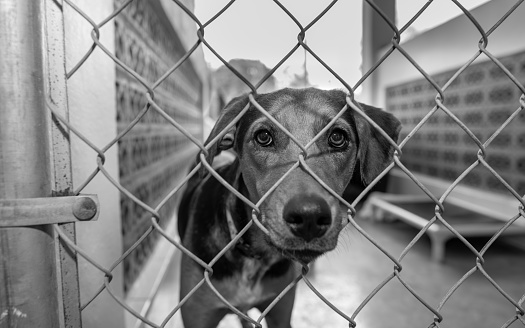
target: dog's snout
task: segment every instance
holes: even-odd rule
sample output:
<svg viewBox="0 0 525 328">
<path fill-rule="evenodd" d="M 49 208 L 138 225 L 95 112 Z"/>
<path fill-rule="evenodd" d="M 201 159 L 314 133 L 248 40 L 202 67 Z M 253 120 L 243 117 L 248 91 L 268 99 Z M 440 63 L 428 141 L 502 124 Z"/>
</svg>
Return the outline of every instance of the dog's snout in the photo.
<svg viewBox="0 0 525 328">
<path fill-rule="evenodd" d="M 324 199 L 315 195 L 298 195 L 291 199 L 285 206 L 283 210 L 283 218 L 288 224 L 292 232 L 292 233 L 308 242 L 314 239 L 322 236 L 326 233 L 330 226 L 332 221 L 330 208 Z"/>
</svg>

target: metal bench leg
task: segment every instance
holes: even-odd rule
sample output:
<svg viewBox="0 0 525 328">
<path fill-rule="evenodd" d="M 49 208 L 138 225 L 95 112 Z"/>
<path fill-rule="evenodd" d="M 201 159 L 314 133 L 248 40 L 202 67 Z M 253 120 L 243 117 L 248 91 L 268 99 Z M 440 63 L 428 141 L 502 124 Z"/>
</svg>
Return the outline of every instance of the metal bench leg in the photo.
<svg viewBox="0 0 525 328">
<path fill-rule="evenodd" d="M 448 240 L 450 237 L 445 234 L 437 233 L 429 233 L 429 235 L 431 243 L 431 257 L 433 261 L 438 262 L 443 262 L 445 257 L 445 245 Z"/>
</svg>

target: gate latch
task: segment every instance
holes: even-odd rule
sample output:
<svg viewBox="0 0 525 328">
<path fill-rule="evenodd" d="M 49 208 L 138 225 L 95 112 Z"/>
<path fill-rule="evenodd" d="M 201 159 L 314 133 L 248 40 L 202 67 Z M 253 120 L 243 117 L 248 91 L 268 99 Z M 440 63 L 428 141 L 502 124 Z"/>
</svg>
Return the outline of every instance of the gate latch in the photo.
<svg viewBox="0 0 525 328">
<path fill-rule="evenodd" d="M 13 199 L 0 199 L 0 227 L 19 227 L 60 223 L 69 223 L 83 221 L 94 221 L 98 219 L 100 205 L 98 199 L 97 195 L 82 194 L 77 196 Z"/>
</svg>

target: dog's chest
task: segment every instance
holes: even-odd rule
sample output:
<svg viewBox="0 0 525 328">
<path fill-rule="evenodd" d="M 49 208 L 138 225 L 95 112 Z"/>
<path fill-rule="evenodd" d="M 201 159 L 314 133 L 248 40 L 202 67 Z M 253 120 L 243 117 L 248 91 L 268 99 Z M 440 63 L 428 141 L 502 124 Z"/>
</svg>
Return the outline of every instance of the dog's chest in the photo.
<svg viewBox="0 0 525 328">
<path fill-rule="evenodd" d="M 270 267 L 270 265 L 262 263 L 258 260 L 254 259 L 246 259 L 243 264 L 243 270 L 226 279 L 220 283 L 223 290 L 223 294 L 230 303 L 241 310 L 245 309 L 247 310 L 276 295 L 275 291 L 269 290 L 265 284 L 264 276 Z"/>
</svg>

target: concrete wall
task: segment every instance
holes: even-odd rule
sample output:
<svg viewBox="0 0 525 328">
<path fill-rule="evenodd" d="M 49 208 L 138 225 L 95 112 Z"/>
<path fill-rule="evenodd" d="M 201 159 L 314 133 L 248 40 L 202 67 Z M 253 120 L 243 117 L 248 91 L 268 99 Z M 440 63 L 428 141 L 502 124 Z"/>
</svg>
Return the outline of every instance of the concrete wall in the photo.
<svg viewBox="0 0 525 328">
<path fill-rule="evenodd" d="M 71 122 L 76 127 L 98 147 L 103 147 L 115 137 L 117 132 L 116 121 L 115 67 L 113 61 L 98 48 L 85 63 L 67 82 Z M 97 194 L 100 201 L 101 211 L 98 222 L 77 223 L 77 244 L 105 268 L 109 268 L 114 261 L 119 258 L 122 252 L 120 209 L 120 198 L 118 190 L 100 173 L 82 192 Z M 76 12 L 64 3 L 66 68 L 68 72 L 81 58 L 92 44 L 91 33 L 92 27 Z M 82 311 L 83 327 L 124 327 L 124 310 L 104 291 L 95 301 Z M 76 137 L 72 137 L 71 144 L 73 175 L 73 182 L 75 189 L 96 169 L 96 153 Z M 104 274 L 79 256 L 79 268 L 81 299 L 84 304 L 103 283 Z M 95 22 L 100 22 L 114 11 L 114 1 L 100 0 L 78 0 L 73 2 L 89 15 Z M 118 179 L 118 161 L 116 145 L 106 152 L 105 169 L 114 177 Z M 110 51 L 114 51 L 114 24 L 109 23 L 101 29 L 101 41 Z M 113 272 L 113 278 L 110 289 L 117 295 L 122 296 L 122 270 L 118 266 Z"/>
<path fill-rule="evenodd" d="M 367 73 L 376 63 L 382 53 L 381 49 L 389 45 L 392 39 L 393 33 L 392 29 L 378 13 L 368 4 L 364 4 L 362 10 L 363 19 L 362 36 L 362 57 L 361 70 L 363 75 Z M 372 75 L 363 81 L 359 89 L 359 100 L 365 103 L 371 104 L 376 95 L 380 91 L 377 87 L 377 75 L 372 72 Z M 376 4 L 380 9 L 392 22 L 396 22 L 396 0 L 379 2 Z"/>
</svg>

